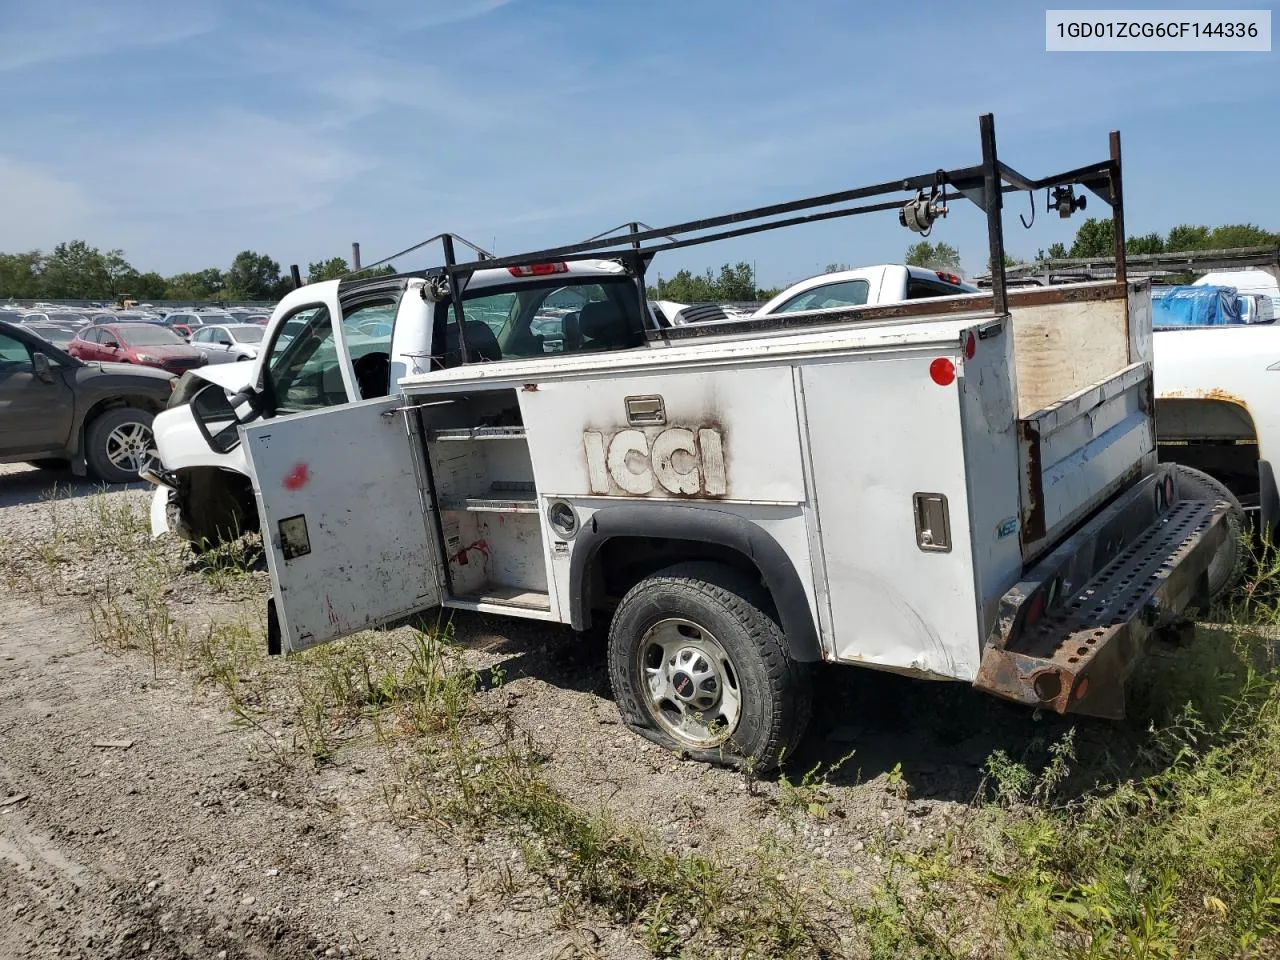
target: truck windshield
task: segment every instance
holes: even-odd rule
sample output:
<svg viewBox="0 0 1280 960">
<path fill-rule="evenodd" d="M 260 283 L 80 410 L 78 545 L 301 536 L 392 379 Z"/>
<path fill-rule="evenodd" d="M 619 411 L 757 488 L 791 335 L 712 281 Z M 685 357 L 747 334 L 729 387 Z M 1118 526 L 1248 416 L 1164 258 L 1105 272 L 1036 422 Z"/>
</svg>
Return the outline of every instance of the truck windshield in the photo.
<svg viewBox="0 0 1280 960">
<path fill-rule="evenodd" d="M 627 276 L 607 277 L 549 278 L 540 282 L 487 287 L 467 291 L 462 307 L 467 323 L 466 338 L 470 361 L 491 361 L 542 356 L 548 354 L 626 349 L 644 344 L 644 338 L 635 283 Z M 447 344 L 457 345 L 456 330 L 447 301 L 437 307 L 444 312 L 448 331 Z"/>
</svg>

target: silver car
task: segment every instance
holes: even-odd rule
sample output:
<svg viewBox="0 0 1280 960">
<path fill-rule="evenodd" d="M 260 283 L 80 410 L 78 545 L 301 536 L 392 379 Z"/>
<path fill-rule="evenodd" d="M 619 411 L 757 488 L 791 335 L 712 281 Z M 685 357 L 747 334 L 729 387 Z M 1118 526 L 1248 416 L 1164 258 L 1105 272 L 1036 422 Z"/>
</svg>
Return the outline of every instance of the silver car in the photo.
<svg viewBox="0 0 1280 960">
<path fill-rule="evenodd" d="M 210 363 L 219 363 L 251 360 L 257 358 L 266 328 L 255 324 L 219 324 L 202 326 L 194 330 L 189 344 L 202 352 Z"/>
</svg>

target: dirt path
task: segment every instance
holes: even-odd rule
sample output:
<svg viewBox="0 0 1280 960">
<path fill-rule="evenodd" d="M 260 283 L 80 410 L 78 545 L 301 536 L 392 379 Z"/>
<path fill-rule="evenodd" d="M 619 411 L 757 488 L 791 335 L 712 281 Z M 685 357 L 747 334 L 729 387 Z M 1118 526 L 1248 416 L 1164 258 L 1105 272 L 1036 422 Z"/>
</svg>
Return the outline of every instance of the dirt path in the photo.
<svg viewBox="0 0 1280 960">
<path fill-rule="evenodd" d="M 146 657 L 109 655 L 91 642 L 83 599 L 47 596 L 42 603 L 0 586 L 0 958 L 280 958 L 337 956 L 435 958 L 574 956 L 593 948 L 611 956 L 638 955 L 628 936 L 564 928 L 559 911 L 535 894 L 494 890 L 494 877 L 507 876 L 498 865 L 519 855 L 494 841 L 470 850 L 450 849 L 438 834 L 392 827 L 371 800 L 378 783 L 358 765 L 318 772 L 275 764 L 263 756 L 261 734 L 234 725 L 213 694 L 204 697 L 184 676 L 153 678 Z M 40 476 L 4 468 L 1 518 L 8 529 L 34 522 L 42 503 L 25 489 Z"/>
<path fill-rule="evenodd" d="M 301 664 L 278 660 L 249 667 L 246 696 L 255 696 L 253 675 L 273 677 L 275 692 L 256 702 L 256 729 L 237 723 L 224 690 L 138 652 L 110 653 L 91 637 L 89 603 L 140 578 L 146 490 L 97 491 L 80 483 L 55 489 L 48 474 L 5 466 L 0 477 L 0 599 L 0 960 L 42 957 L 286 958 L 335 956 L 429 958 L 637 958 L 651 955 L 644 924 L 575 893 L 575 878 L 555 863 L 530 866 L 530 833 L 401 815 L 387 784 L 409 784 L 395 756 L 418 745 L 376 741 L 368 710 L 325 716 L 332 749 L 317 767 L 299 746 L 298 716 L 271 699 L 296 679 Z M 460 614 L 452 626 L 471 670 L 500 671 L 505 680 L 474 694 L 481 713 L 535 746 L 538 775 L 587 819 L 604 810 L 663 855 L 709 857 L 734 878 L 768 860 L 764 881 L 782 892 L 823 889 L 838 874 L 843 892 L 815 902 L 816 915 L 842 938 L 850 935 L 855 901 L 879 881 L 884 849 L 927 849 L 963 817 L 993 748 L 1018 756 L 1056 736 L 1062 728 L 958 686 L 922 683 L 853 669 L 832 674 L 818 692 L 823 722 L 817 723 L 783 780 L 751 784 L 742 775 L 680 760 L 636 737 L 617 721 L 600 645 L 560 628 Z M 177 567 L 166 567 L 163 608 L 195 628 L 259 615 L 268 582 L 260 570 L 227 591 L 187 568 L 176 546 Z M 381 666 L 401 652 L 399 631 L 367 649 L 328 647 L 345 676 L 364 654 Z M 76 523 L 97 528 L 97 539 L 77 541 Z M 1104 742 L 1115 731 L 1100 727 L 1081 738 Z M 807 787 L 805 774 L 819 764 L 827 774 Z M 102 537 L 117 523 L 133 533 Z"/>
</svg>

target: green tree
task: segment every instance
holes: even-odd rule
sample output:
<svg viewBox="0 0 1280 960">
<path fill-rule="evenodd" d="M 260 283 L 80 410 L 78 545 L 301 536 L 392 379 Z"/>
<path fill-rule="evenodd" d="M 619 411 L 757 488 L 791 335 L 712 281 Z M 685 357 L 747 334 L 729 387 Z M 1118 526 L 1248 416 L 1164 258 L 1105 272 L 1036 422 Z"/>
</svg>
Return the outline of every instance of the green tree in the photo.
<svg viewBox="0 0 1280 960">
<path fill-rule="evenodd" d="M 725 301 L 750 301 L 756 298 L 756 289 L 752 265 L 745 262 L 739 262 L 734 265 L 724 264 L 714 285 L 714 299 Z"/>
<path fill-rule="evenodd" d="M 1134 255 L 1145 254 L 1156 254 L 1164 252 L 1165 248 L 1164 240 L 1159 233 L 1154 232 L 1143 236 L 1130 236 L 1126 241 L 1126 253 Z"/>
<path fill-rule="evenodd" d="M 41 275 L 43 268 L 43 255 L 38 251 L 31 251 L 23 253 L 0 254 L 0 297 L 10 298 L 37 298 L 40 294 Z"/>
<path fill-rule="evenodd" d="M 257 300 L 273 300 L 289 287 L 289 280 L 282 280 L 279 263 L 268 256 L 247 250 L 238 253 L 224 278 L 224 289 L 230 299 Z"/>
<path fill-rule="evenodd" d="M 341 257 L 334 257 L 318 262 L 312 262 L 308 264 L 307 283 L 314 283 L 341 278 L 350 271 L 347 260 Z"/>
<path fill-rule="evenodd" d="M 922 240 L 908 247 L 903 261 L 908 265 L 925 267 L 957 273 L 961 272 L 960 256 L 957 249 L 942 241 L 935 244 Z"/>
<path fill-rule="evenodd" d="M 1166 252 L 1182 252 L 1206 249 L 1209 235 L 1209 230 L 1206 226 L 1181 224 L 1170 229 L 1165 245 Z"/>
<path fill-rule="evenodd" d="M 1111 219 L 1102 219 L 1088 218 L 1078 229 L 1070 250 L 1070 256 L 1076 258 L 1114 256 L 1114 227 Z"/>
<path fill-rule="evenodd" d="M 1216 227 L 1209 233 L 1206 249 L 1225 249 L 1258 246 L 1280 246 L 1280 234 L 1272 233 L 1252 224 L 1230 224 Z"/>
<path fill-rule="evenodd" d="M 315 283 L 327 280 L 346 278 L 350 272 L 349 279 L 362 279 L 386 275 L 392 275 L 396 272 L 394 266 L 389 264 L 380 267 L 362 270 L 351 274 L 348 262 L 343 257 L 334 257 L 327 260 L 308 263 L 307 283 Z"/>
<path fill-rule="evenodd" d="M 161 300 L 165 298 L 167 289 L 167 282 L 161 275 L 155 272 L 150 272 L 142 274 L 136 274 L 131 281 L 131 292 L 141 301 L 148 301 Z"/>
<path fill-rule="evenodd" d="M 97 299 L 105 297 L 111 292 L 113 280 L 102 253 L 81 240 L 76 240 L 69 243 L 59 243 L 45 261 L 40 287 L 42 295 L 54 299 Z"/>
<path fill-rule="evenodd" d="M 202 271 L 179 274 L 167 279 L 166 284 L 165 298 L 175 300 L 209 300 L 219 298 L 225 286 L 223 274 L 218 268 L 208 268 Z"/>
<path fill-rule="evenodd" d="M 1067 258 L 1069 254 L 1067 247 L 1058 241 L 1049 246 L 1048 250 L 1042 249 L 1038 249 L 1035 260 L 1038 263 L 1043 263 L 1052 259 L 1060 259 Z"/>
<path fill-rule="evenodd" d="M 670 280 L 659 279 L 656 285 L 648 288 L 648 295 L 654 299 L 691 303 L 739 301 L 752 301 L 758 298 L 752 265 L 745 262 L 734 264 L 724 263 L 717 274 L 709 268 L 701 275 L 696 275 L 687 269 L 682 269 Z"/>
<path fill-rule="evenodd" d="M 828 274 L 847 271 L 852 269 L 851 265 L 844 263 L 828 263 L 825 267 L 823 272 Z"/>
</svg>

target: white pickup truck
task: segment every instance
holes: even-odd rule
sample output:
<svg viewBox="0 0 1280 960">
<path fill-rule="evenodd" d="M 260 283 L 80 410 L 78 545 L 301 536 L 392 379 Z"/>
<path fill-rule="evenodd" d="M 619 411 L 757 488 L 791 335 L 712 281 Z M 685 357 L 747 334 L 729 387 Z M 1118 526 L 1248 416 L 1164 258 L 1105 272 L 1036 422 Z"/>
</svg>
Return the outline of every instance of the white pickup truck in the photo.
<svg viewBox="0 0 1280 960">
<path fill-rule="evenodd" d="M 796 312 L 885 304 L 978 292 L 978 287 L 966 283 L 956 274 L 915 266 L 887 264 L 830 272 L 805 279 L 787 288 L 751 313 L 714 304 L 684 304 L 671 301 L 658 301 L 656 305 L 666 319 L 673 325 L 741 320 L 749 316 L 759 317 Z"/>
<path fill-rule="evenodd" d="M 1001 250 L 1001 185 L 1081 183 L 1120 209 L 1119 156 L 1034 182 L 996 161 L 992 120 L 983 117 L 983 164 L 642 233 L 491 261 L 446 265 L 416 276 L 314 285 L 288 295 L 271 323 L 303 317 L 307 328 L 267 350 L 254 385 L 183 387 L 189 406 L 164 412 L 154 426 L 164 466 L 154 477 L 177 488 L 198 444 L 245 465 L 273 580 L 268 647 L 291 652 L 441 607 L 564 623 L 579 631 L 607 621 L 611 681 L 621 715 L 639 734 L 702 761 L 773 767 L 797 745 L 810 712 L 812 665 L 828 661 L 961 682 L 1026 705 L 1112 718 L 1124 714 L 1124 684 L 1149 635 L 1227 584 L 1213 572 L 1226 550 L 1228 504 L 1204 477 L 1157 463 L 1152 416 L 1150 298 L 1143 284 L 1081 284 L 1009 301 L 1003 290 L 865 309 L 801 311 L 729 324 L 655 328 L 644 300 L 645 241 L 720 227 L 798 210 L 913 190 L 916 221 L 953 197 L 979 198 L 994 250 Z M 376 363 L 347 357 L 342 332 L 363 304 L 387 304 L 429 336 L 415 347 L 398 342 Z M 551 355 L 532 325 L 549 300 L 581 303 Z"/>
</svg>

